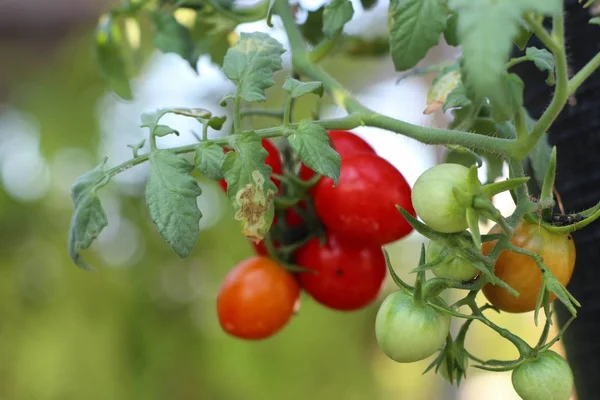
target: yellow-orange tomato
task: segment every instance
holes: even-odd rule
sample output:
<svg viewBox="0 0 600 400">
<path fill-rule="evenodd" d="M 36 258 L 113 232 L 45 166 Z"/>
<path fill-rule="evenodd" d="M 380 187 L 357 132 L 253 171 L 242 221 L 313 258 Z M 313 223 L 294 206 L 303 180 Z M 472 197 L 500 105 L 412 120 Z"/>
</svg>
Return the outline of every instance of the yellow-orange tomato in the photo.
<svg viewBox="0 0 600 400">
<path fill-rule="evenodd" d="M 483 292 L 492 305 L 504 311 L 516 313 L 531 311 L 535 309 L 536 300 L 542 285 L 542 274 L 533 259 L 525 255 L 503 250 L 496 261 L 494 274 L 520 293 L 518 297 L 511 294 L 504 288 L 490 284 L 484 285 Z M 545 264 L 559 281 L 564 285 L 568 284 L 574 269 L 576 253 L 574 242 L 570 234 L 553 233 L 536 224 L 532 224 L 524 220 L 519 223 L 511 240 L 513 245 L 534 252 L 542 257 Z M 496 241 L 491 241 L 483 243 L 483 253 L 487 255 L 492 251 Z M 499 233 L 502 229 L 496 225 L 489 233 Z M 551 293 L 550 300 L 554 300 L 555 296 Z"/>
</svg>

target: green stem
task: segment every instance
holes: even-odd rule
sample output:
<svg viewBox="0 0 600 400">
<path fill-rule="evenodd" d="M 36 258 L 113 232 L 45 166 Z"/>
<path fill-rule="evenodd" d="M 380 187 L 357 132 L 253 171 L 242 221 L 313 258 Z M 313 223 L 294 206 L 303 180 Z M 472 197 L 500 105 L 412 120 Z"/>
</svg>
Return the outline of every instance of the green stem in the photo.
<svg viewBox="0 0 600 400">
<path fill-rule="evenodd" d="M 600 67 L 600 53 L 598 53 L 578 72 L 569 80 L 567 89 L 568 95 L 573 95 L 575 92 L 588 77 L 595 71 Z"/>
<path fill-rule="evenodd" d="M 290 96 L 289 96 L 287 100 L 286 100 L 283 117 L 283 126 L 285 127 L 289 127 L 291 123 L 291 111 L 294 99 Z"/>
<path fill-rule="evenodd" d="M 522 57 L 514 58 L 510 59 L 506 64 L 505 68 L 508 69 L 518 64 L 528 61 L 530 59 L 526 56 L 520 56 Z"/>
<path fill-rule="evenodd" d="M 530 17 L 526 16 L 525 19 L 529 26 L 539 39 L 550 49 L 554 56 L 556 68 L 556 88 L 550 104 L 538 121 L 530 133 L 517 148 L 513 155 L 519 159 L 524 159 L 537 143 L 561 112 L 569 96 L 568 89 L 568 76 L 566 55 L 564 45 L 564 21 L 561 10 L 560 17 L 555 17 L 553 23 L 553 34 L 552 36 L 545 30 L 541 24 Z"/>
<path fill-rule="evenodd" d="M 233 133 L 236 134 L 240 133 L 241 129 L 241 114 L 240 110 L 241 104 L 241 98 L 238 92 L 236 95 L 234 98 L 233 122 Z M 239 93 L 239 88 L 237 90 Z"/>
<path fill-rule="evenodd" d="M 244 110 L 241 110 L 240 115 L 241 119 L 250 116 L 259 116 L 270 117 L 278 119 L 282 119 L 284 115 L 285 114 L 281 111 L 277 110 L 253 109 L 248 109 Z"/>
<path fill-rule="evenodd" d="M 202 141 L 204 142 L 208 140 L 208 130 L 209 126 L 208 121 L 207 122 L 203 124 L 202 137 Z"/>
<path fill-rule="evenodd" d="M 312 63 L 316 63 L 320 61 L 327 56 L 330 52 L 335 46 L 337 42 L 341 35 L 341 32 L 330 39 L 325 38 L 319 43 L 315 46 L 309 54 L 309 59 Z"/>
</svg>

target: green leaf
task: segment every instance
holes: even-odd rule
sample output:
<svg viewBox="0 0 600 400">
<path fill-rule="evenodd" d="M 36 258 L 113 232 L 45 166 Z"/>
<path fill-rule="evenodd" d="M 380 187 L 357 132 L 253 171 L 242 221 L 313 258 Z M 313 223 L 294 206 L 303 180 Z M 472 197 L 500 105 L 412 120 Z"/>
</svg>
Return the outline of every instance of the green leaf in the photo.
<svg viewBox="0 0 600 400">
<path fill-rule="evenodd" d="M 302 120 L 299 125 L 296 132 L 288 137 L 289 142 L 304 164 L 314 171 L 330 178 L 337 184 L 339 179 L 341 159 L 339 155 L 330 145 L 326 130 L 322 127 L 308 120 Z"/>
<path fill-rule="evenodd" d="M 107 184 L 110 178 L 105 173 L 106 158 L 95 169 L 79 177 L 75 182 L 71 190 L 71 197 L 74 204 L 74 212 L 71 221 L 69 232 L 69 255 L 78 266 L 85 269 L 92 269 L 89 265 L 81 259 L 79 252 L 80 250 L 89 248 L 93 241 L 108 224 L 108 220 L 105 212 L 97 195 L 97 190 Z"/>
<path fill-rule="evenodd" d="M 494 0 L 449 0 L 449 7 L 458 14 L 458 36 L 463 47 L 463 60 L 462 64 L 463 80 L 469 93 L 476 102 L 484 101 L 485 97 L 490 100 L 493 110 L 494 118 L 500 121 L 510 119 L 517 108 L 512 97 L 512 91 L 505 79 L 506 74 L 505 65 L 510 55 L 512 48 L 512 40 L 518 36 L 522 13 L 535 12 L 546 14 L 554 14 L 561 11 L 561 0 L 525 0 L 521 1 L 513 0 L 500 1 Z"/>
<path fill-rule="evenodd" d="M 194 55 L 198 57 L 205 54 L 209 55 L 213 63 L 222 66 L 225 55 L 230 46 L 229 36 L 234 30 L 237 23 L 231 19 L 227 18 L 216 10 L 205 7 L 197 13 L 195 20 L 190 32 L 192 39 L 195 44 Z"/>
<path fill-rule="evenodd" d="M 591 24 L 600 25 L 600 17 L 594 17 L 589 20 L 589 24 Z"/>
<path fill-rule="evenodd" d="M 289 93 L 291 98 L 297 98 L 309 93 L 312 93 L 322 97 L 324 89 L 323 83 L 315 81 L 311 82 L 302 82 L 288 76 L 283 86 L 283 90 Z"/>
<path fill-rule="evenodd" d="M 191 252 L 196 242 L 199 232 L 199 221 L 202 215 L 198 208 L 196 198 L 201 194 L 201 190 L 196 181 L 190 176 L 193 166 L 185 159 L 176 155 L 168 150 L 158 150 L 151 153 L 150 158 L 150 173 L 145 192 L 146 201 L 151 218 L 156 225 L 160 234 L 171 246 L 177 255 L 182 258 L 187 257 Z"/>
<path fill-rule="evenodd" d="M 273 73 L 281 69 L 282 65 L 281 54 L 285 52 L 281 44 L 267 34 L 259 32 L 252 33 L 242 33 L 240 39 L 235 46 L 229 49 L 226 54 L 222 70 L 229 79 L 236 83 L 238 92 L 236 93 L 244 100 L 249 102 L 266 101 L 264 90 L 274 84 L 273 77 Z"/>
<path fill-rule="evenodd" d="M 196 69 L 197 57 L 194 56 L 194 44 L 189 29 L 179 23 L 172 14 L 167 13 L 160 11 L 153 12 L 153 21 L 155 25 L 154 45 L 160 50 L 165 53 L 176 53 L 189 63 L 194 70 Z"/>
<path fill-rule="evenodd" d="M 402 71 L 412 68 L 425 56 L 429 49 L 438 43 L 440 34 L 445 30 L 448 16 L 448 9 L 445 0 L 391 0 L 388 13 L 391 17 L 391 45 L 392 58 L 397 71 Z"/>
<path fill-rule="evenodd" d="M 452 108 L 466 107 L 471 105 L 472 103 L 468 97 L 464 85 L 460 84 L 448 94 L 444 103 L 443 104 L 443 110 L 444 112 Z"/>
<path fill-rule="evenodd" d="M 164 125 L 156 125 L 152 131 L 154 136 L 162 137 L 171 134 L 175 133 L 173 134 L 179 135 L 178 131 L 168 126 Z"/>
<path fill-rule="evenodd" d="M 158 125 L 158 123 L 163 116 L 169 113 L 180 115 L 197 119 L 200 123 L 207 119 L 211 118 L 212 115 L 210 111 L 198 108 L 166 108 L 164 109 L 159 109 L 153 112 L 147 113 L 143 113 L 141 116 L 141 127 L 146 127 L 153 131 Z M 225 118 L 224 116 L 219 118 Z"/>
<path fill-rule="evenodd" d="M 122 44 L 123 37 L 119 25 L 113 22 L 112 17 L 105 15 L 100 18 L 96 32 L 96 54 L 102 75 L 110 87 L 117 95 L 126 100 L 132 100 L 132 95 L 129 80 L 130 77 L 127 71 Z"/>
<path fill-rule="evenodd" d="M 262 147 L 260 136 L 253 132 L 247 132 L 242 134 L 229 136 L 230 145 L 234 150 L 226 154 L 222 167 L 223 174 L 228 185 L 227 192 L 235 211 L 235 219 L 241 222 L 243 234 L 252 239 L 262 240 L 270 229 L 274 215 L 273 199 L 278 189 L 270 178 L 272 173 L 271 167 L 265 164 L 265 160 L 268 155 L 267 151 Z"/>
<path fill-rule="evenodd" d="M 525 49 L 529 40 L 533 34 L 533 33 L 528 27 L 525 23 L 519 23 L 518 32 L 517 36 L 513 39 L 514 44 L 521 50 Z"/>
<path fill-rule="evenodd" d="M 318 43 L 323 37 L 323 18 L 324 6 L 314 11 L 309 11 L 307 18 L 303 25 L 302 24 L 300 28 L 303 36 L 309 43 L 313 45 Z"/>
<path fill-rule="evenodd" d="M 535 47 L 528 47 L 526 50 L 526 56 L 529 60 L 533 61 L 537 68 L 542 71 L 548 71 L 548 77 L 545 82 L 549 85 L 554 85 L 555 81 L 555 76 L 554 71 L 555 65 L 554 56 L 550 52 L 545 49 L 539 49 Z"/>
<path fill-rule="evenodd" d="M 545 175 L 548 168 L 552 151 L 552 148 L 549 144 L 547 140 L 547 135 L 544 135 L 529 154 L 528 157 L 528 162 L 532 170 L 534 178 L 540 190 L 543 184 Z"/>
<path fill-rule="evenodd" d="M 223 150 L 221 147 L 213 143 L 201 143 L 196 147 L 195 158 L 195 168 L 211 180 L 219 180 L 223 179 L 222 167 L 225 157 Z"/>
<path fill-rule="evenodd" d="M 458 46 L 460 45 L 457 34 L 458 14 L 451 12 L 448 18 L 446 28 L 443 33 L 446 41 L 448 45 L 453 46 Z"/>
<path fill-rule="evenodd" d="M 377 0 L 361 0 L 361 4 L 364 10 L 368 10 L 372 8 L 373 6 L 377 4 Z"/>
<path fill-rule="evenodd" d="M 354 9 L 350 0 L 333 0 L 324 8 L 323 15 L 323 32 L 327 38 L 332 38 L 337 34 L 341 32 L 345 24 L 351 20 L 354 13 Z"/>
<path fill-rule="evenodd" d="M 215 130 L 221 130 L 227 118 L 226 116 L 216 117 L 218 116 L 212 116 L 208 121 L 208 126 Z"/>
</svg>

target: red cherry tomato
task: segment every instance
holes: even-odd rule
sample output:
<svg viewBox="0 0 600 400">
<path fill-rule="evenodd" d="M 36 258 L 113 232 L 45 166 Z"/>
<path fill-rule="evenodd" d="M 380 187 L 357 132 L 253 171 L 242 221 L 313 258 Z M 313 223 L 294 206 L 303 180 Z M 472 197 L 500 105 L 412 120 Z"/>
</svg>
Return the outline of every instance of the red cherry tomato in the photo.
<svg viewBox="0 0 600 400">
<path fill-rule="evenodd" d="M 318 302 L 332 309 L 348 311 L 359 309 L 366 306 L 375 300 L 379 292 L 386 274 L 386 263 L 380 246 L 348 241 L 343 239 L 334 233 L 327 232 L 327 244 L 323 247 L 318 239 L 314 238 L 296 252 L 296 263 L 313 271 L 299 273 L 298 278 L 303 288 Z"/>
<path fill-rule="evenodd" d="M 348 131 L 342 130 L 332 130 L 327 132 L 334 148 L 340 155 L 343 159 L 346 156 L 356 153 L 366 152 L 375 154 L 375 151 L 368 143 L 358 136 Z M 302 163 L 299 172 L 299 177 L 304 180 L 309 180 L 316 173 Z"/>
<path fill-rule="evenodd" d="M 293 315 L 299 296 L 299 286 L 294 276 L 270 258 L 261 256 L 254 256 L 243 261 L 231 270 L 228 274 L 220 289 L 217 299 L 217 309 L 220 325 L 230 335 L 240 338 L 253 340 L 267 338 L 283 328 Z"/>
<path fill-rule="evenodd" d="M 272 173 L 281 175 L 283 171 L 283 166 L 281 156 L 276 146 L 272 142 L 267 139 L 262 139 L 262 147 L 269 153 L 264 162 L 272 168 Z M 221 188 L 227 193 L 227 182 L 223 179 L 218 182 Z M 281 183 L 277 180 L 272 177 L 270 178 L 275 184 L 279 191 Z M 232 150 L 224 150 L 225 154 L 226 153 Z"/>
<path fill-rule="evenodd" d="M 415 212 L 411 200 L 411 189 L 402 175 L 392 164 L 374 154 L 366 153 L 358 153 L 347 157 L 343 160 L 338 186 L 333 187 L 333 181 L 329 178 L 323 177 L 314 187 L 314 198 L 316 213 L 328 229 L 349 238 L 381 245 L 395 241 L 408 235 L 413 229 L 397 210 L 396 205 L 401 206 L 414 216 Z"/>
</svg>

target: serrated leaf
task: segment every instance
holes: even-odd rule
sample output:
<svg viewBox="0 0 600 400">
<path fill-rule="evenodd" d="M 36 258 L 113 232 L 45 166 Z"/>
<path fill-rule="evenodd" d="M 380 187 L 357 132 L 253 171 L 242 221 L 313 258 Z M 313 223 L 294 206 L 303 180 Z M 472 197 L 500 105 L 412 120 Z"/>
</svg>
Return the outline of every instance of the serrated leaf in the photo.
<svg viewBox="0 0 600 400">
<path fill-rule="evenodd" d="M 171 134 L 175 133 L 173 134 L 179 135 L 178 131 L 168 126 L 164 125 L 156 125 L 152 131 L 154 136 L 162 137 Z"/>
<path fill-rule="evenodd" d="M 444 112 L 451 108 L 466 107 L 472 104 L 471 100 L 469 99 L 464 85 L 460 84 L 448 94 L 445 101 L 443 105 L 443 110 Z"/>
<path fill-rule="evenodd" d="M 448 9 L 445 0 L 391 0 L 388 13 L 391 17 L 391 23 L 390 42 L 392 58 L 397 71 L 403 71 L 414 67 L 426 54 L 429 49 L 438 43 L 440 34 L 445 30 L 448 16 Z"/>
<path fill-rule="evenodd" d="M 339 179 L 341 159 L 339 155 L 330 145 L 326 130 L 322 127 L 308 120 L 302 120 L 299 125 L 296 132 L 288 137 L 289 142 L 304 164 L 314 171 L 330 178 L 337 184 Z"/>
<path fill-rule="evenodd" d="M 290 94 L 290 98 L 297 98 L 302 96 L 306 94 L 312 93 L 322 97 L 324 89 L 323 83 L 315 81 L 309 82 L 302 82 L 293 78 L 288 77 L 285 82 L 283 86 L 283 90 Z"/>
<path fill-rule="evenodd" d="M 272 173 L 271 167 L 265 164 L 265 160 L 268 155 L 267 151 L 262 147 L 261 139 L 255 132 L 247 132 L 242 134 L 229 136 L 230 144 L 234 151 L 228 152 L 222 166 L 223 174 L 227 183 L 227 192 L 235 211 L 235 219 L 242 223 L 242 231 L 247 237 L 258 240 L 262 240 L 271 227 L 274 215 L 273 199 L 278 189 L 270 178 Z"/>
<path fill-rule="evenodd" d="M 591 24 L 600 25 L 600 17 L 594 17 L 589 20 L 589 24 Z"/>
<path fill-rule="evenodd" d="M 187 61 L 194 70 L 196 69 L 197 58 L 194 55 L 194 44 L 189 29 L 178 22 L 172 14 L 160 11 L 156 11 L 152 14 L 155 27 L 154 45 L 164 53 L 173 53 L 177 54 Z"/>
<path fill-rule="evenodd" d="M 354 13 L 354 9 L 350 0 L 333 0 L 324 8 L 323 15 L 323 32 L 327 38 L 332 38 L 337 34 L 341 32 L 345 24 L 351 20 Z"/>
<path fill-rule="evenodd" d="M 214 143 L 201 143 L 196 147 L 195 158 L 195 168 L 210 179 L 217 181 L 223 179 L 222 166 L 225 156 L 222 148 Z"/>
<path fill-rule="evenodd" d="M 145 192 L 146 201 L 151 218 L 156 225 L 160 234 L 171 246 L 177 255 L 182 258 L 187 257 L 191 252 L 196 242 L 199 232 L 199 221 L 202 215 L 198 208 L 196 198 L 201 194 L 201 190 L 196 181 L 190 176 L 193 166 L 185 159 L 176 155 L 168 150 L 158 150 L 151 153 L 149 158 L 150 164 L 150 173 Z"/>
<path fill-rule="evenodd" d="M 539 49 L 535 47 L 528 47 L 526 50 L 526 56 L 529 60 L 533 61 L 537 68 L 542 71 L 548 71 L 548 77 L 545 82 L 549 85 L 554 85 L 555 81 L 555 76 L 554 71 L 555 65 L 554 56 L 548 50 L 544 49 Z"/>
<path fill-rule="evenodd" d="M 107 216 L 97 195 L 97 190 L 105 185 L 109 182 L 109 178 L 105 172 L 105 166 L 107 159 L 104 159 L 102 163 L 93 170 L 79 177 L 75 182 L 71 190 L 71 196 L 74 206 L 74 212 L 71 221 L 69 232 L 69 255 L 78 266 L 85 269 L 92 269 L 89 265 L 80 258 L 79 250 L 88 249 L 93 241 L 108 224 Z"/>
<path fill-rule="evenodd" d="M 105 15 L 100 18 L 96 32 L 96 55 L 102 75 L 110 87 L 117 95 L 126 100 L 132 100 L 132 95 L 129 78 L 123 53 L 122 41 L 123 39 L 119 25 L 113 21 L 110 16 Z"/>
<path fill-rule="evenodd" d="M 285 51 L 280 43 L 267 34 L 259 32 L 252 33 L 242 33 L 240 39 L 235 46 L 228 50 L 224 60 L 223 71 L 227 77 L 237 85 L 237 94 L 244 100 L 249 102 L 266 101 L 264 90 L 274 84 L 273 77 L 274 73 L 282 68 L 282 61 L 281 56 Z"/>
<path fill-rule="evenodd" d="M 460 45 L 457 34 L 457 30 L 458 16 L 456 13 L 451 12 L 449 15 L 446 26 L 446 28 L 443 33 L 447 44 L 451 46 L 458 46 Z"/>
</svg>

